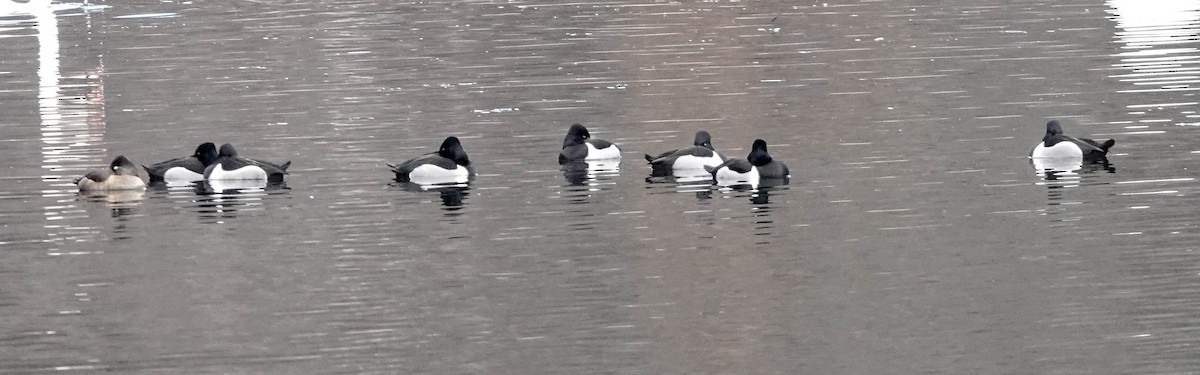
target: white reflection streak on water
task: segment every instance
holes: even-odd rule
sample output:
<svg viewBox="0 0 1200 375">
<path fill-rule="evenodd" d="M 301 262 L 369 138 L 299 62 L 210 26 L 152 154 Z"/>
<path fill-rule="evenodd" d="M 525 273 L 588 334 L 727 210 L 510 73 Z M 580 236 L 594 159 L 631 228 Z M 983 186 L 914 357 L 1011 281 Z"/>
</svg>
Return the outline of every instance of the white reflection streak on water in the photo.
<svg viewBox="0 0 1200 375">
<path fill-rule="evenodd" d="M 69 238 L 75 234 L 86 233 L 90 228 L 62 224 L 64 219 L 87 215 L 74 204 L 76 190 L 72 180 L 75 175 L 83 175 L 83 166 L 77 164 L 88 160 L 87 153 L 103 154 L 104 150 L 93 149 L 93 145 L 103 138 L 103 132 L 91 129 L 92 125 L 104 129 L 103 110 L 103 85 L 98 75 L 103 71 L 102 65 L 98 65 L 95 71 L 84 72 L 78 77 L 84 80 L 83 91 L 77 96 L 65 96 L 64 78 L 61 69 L 61 44 L 57 11 L 80 9 L 85 13 L 107 7 L 78 3 L 53 4 L 50 0 L 40 0 L 24 3 L 2 2 L 0 6 L 7 13 L 17 15 L 32 15 L 38 48 L 38 99 L 39 127 L 42 145 L 41 149 L 43 158 L 42 169 L 50 173 L 44 173 L 41 179 L 52 187 L 42 192 L 43 197 L 54 199 L 45 209 L 44 217 L 49 221 L 44 227 L 52 233 L 51 238 Z M 77 162 L 70 166 L 64 162 Z M 57 250 L 51 249 L 52 254 Z"/>
<path fill-rule="evenodd" d="M 1194 28 L 1200 22 L 1200 2 L 1192 0 L 1156 1 L 1151 5 L 1135 0 L 1108 0 L 1109 12 L 1120 30 L 1116 32 L 1116 37 L 1125 44 L 1118 56 L 1121 60 L 1117 68 L 1133 70 L 1131 73 L 1119 74 L 1110 77 L 1133 84 L 1133 88 L 1117 91 L 1123 93 L 1159 92 L 1168 91 L 1196 91 L 1195 83 L 1200 83 L 1200 66 L 1195 65 L 1200 62 L 1200 49 L 1195 47 L 1197 33 Z M 1145 114 L 1135 108 L 1130 108 L 1133 114 Z M 1198 117 L 1193 112 L 1184 111 L 1192 118 Z"/>
</svg>

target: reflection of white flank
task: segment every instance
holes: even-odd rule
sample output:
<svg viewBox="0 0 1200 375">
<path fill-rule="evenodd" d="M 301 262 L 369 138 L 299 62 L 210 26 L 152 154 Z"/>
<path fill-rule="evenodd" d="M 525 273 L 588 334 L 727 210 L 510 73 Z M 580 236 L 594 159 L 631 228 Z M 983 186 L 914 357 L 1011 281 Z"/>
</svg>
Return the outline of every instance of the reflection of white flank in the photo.
<svg viewBox="0 0 1200 375">
<path fill-rule="evenodd" d="M 101 10 L 109 8 L 111 6 L 85 3 L 53 3 L 52 0 L 34 0 L 24 1 L 0 0 L 0 17 L 22 16 L 27 15 L 34 15 L 46 10 L 53 12 L 72 10 L 81 10 L 85 12 Z"/>
<path fill-rule="evenodd" d="M 0 16 L 7 16 L 27 14 L 35 14 L 42 10 L 52 10 L 52 0 L 32 0 L 20 2 L 9 0 L 0 0 Z"/>
<path fill-rule="evenodd" d="M 62 117 L 59 104 L 59 84 L 61 77 L 59 66 L 59 39 L 57 18 L 52 9 L 48 7 L 42 7 L 34 14 L 39 48 L 38 58 L 39 64 L 38 71 L 39 83 L 38 98 L 42 129 L 45 130 L 58 128 L 61 124 Z"/>
<path fill-rule="evenodd" d="M 1196 75 L 1200 72 L 1200 44 L 1196 41 L 1200 34 L 1197 29 L 1200 24 L 1200 2 L 1193 0 L 1158 0 L 1150 2 L 1142 0 L 1108 0 L 1110 18 L 1117 23 L 1116 39 L 1123 44 L 1117 56 L 1122 60 L 1116 67 L 1127 69 L 1132 72 L 1110 76 L 1132 84 L 1135 88 L 1119 91 L 1126 93 L 1138 92 L 1191 91 L 1200 90 L 1195 85 L 1200 82 Z"/>
<path fill-rule="evenodd" d="M 1180 30 L 1195 21 L 1200 5 L 1194 0 L 1156 0 L 1149 3 L 1144 0 L 1108 0 L 1108 4 L 1112 9 L 1108 12 L 1114 14 L 1113 18 L 1121 28 L 1128 30 L 1132 33 L 1136 33 L 1140 30 L 1160 29 L 1164 28 Z"/>
</svg>

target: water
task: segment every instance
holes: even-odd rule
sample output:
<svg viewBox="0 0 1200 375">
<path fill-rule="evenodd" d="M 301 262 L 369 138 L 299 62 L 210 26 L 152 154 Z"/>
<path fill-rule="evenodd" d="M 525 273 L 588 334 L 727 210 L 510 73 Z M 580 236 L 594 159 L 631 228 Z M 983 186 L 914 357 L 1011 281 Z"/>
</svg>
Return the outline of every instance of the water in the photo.
<svg viewBox="0 0 1200 375">
<path fill-rule="evenodd" d="M 1174 2 L 1146 10 L 1131 1 L 962 3 L 884 2 L 616 2 L 599 3 L 469 2 L 185 2 L 0 5 L 0 226 L 0 372 L 239 373 L 715 373 L 1188 373 L 1200 371 L 1197 345 L 1197 176 L 1196 28 L 1200 3 Z M 207 141 L 236 144 L 243 155 L 292 164 L 285 186 L 216 192 L 188 187 L 154 189 L 135 197 L 80 197 L 69 180 L 122 154 L 143 165 L 184 155 Z M 716 149 L 743 158 L 757 137 L 794 173 L 790 184 L 749 191 L 650 178 L 640 155 L 684 147 L 700 129 L 711 131 Z M 1117 139 L 1109 168 L 1039 176 L 1025 157 L 1051 119 L 1060 119 L 1070 135 Z M 450 134 L 461 138 L 481 174 L 468 187 L 434 190 L 393 182 L 386 165 L 429 152 Z M 625 149 L 621 164 L 581 173 L 560 170 L 555 158 L 567 127 L 576 121 Z"/>
</svg>

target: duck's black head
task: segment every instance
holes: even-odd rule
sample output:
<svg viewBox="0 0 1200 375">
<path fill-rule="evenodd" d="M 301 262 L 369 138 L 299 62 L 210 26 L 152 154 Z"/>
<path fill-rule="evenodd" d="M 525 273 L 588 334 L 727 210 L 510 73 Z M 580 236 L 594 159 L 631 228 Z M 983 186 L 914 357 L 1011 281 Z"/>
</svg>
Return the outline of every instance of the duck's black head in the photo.
<svg viewBox="0 0 1200 375">
<path fill-rule="evenodd" d="M 773 161 L 772 157 L 768 154 L 766 141 L 757 138 L 752 145 L 752 149 L 747 158 L 750 163 L 756 166 L 762 166 L 770 163 Z"/>
<path fill-rule="evenodd" d="M 219 157 L 217 147 L 211 141 L 198 146 L 195 151 L 193 156 L 196 158 L 205 166 L 212 164 Z"/>
<path fill-rule="evenodd" d="M 443 142 L 439 148 L 438 154 L 443 157 L 453 160 L 460 165 L 469 165 L 470 161 L 467 154 L 463 148 L 459 139 L 455 137 L 448 137 Z"/>
<path fill-rule="evenodd" d="M 706 131 L 701 130 L 696 133 L 694 140 L 694 145 L 703 147 L 707 148 L 711 150 L 713 149 L 711 142 L 711 138 L 710 134 Z"/>
<path fill-rule="evenodd" d="M 571 146 L 579 145 L 584 143 L 586 139 L 590 138 L 590 133 L 585 127 L 577 123 L 570 127 L 564 140 L 563 147 L 565 148 Z"/>
<path fill-rule="evenodd" d="M 126 175 L 137 176 L 138 174 L 136 165 L 122 155 L 116 157 L 110 164 L 111 171 L 116 175 Z"/>
<path fill-rule="evenodd" d="M 233 145 L 226 143 L 221 146 L 219 152 L 218 157 L 237 157 L 237 152 Z"/>
<path fill-rule="evenodd" d="M 1056 142 L 1056 141 L 1051 140 L 1051 138 L 1058 135 L 1062 135 L 1064 132 L 1060 124 L 1057 120 L 1050 120 L 1046 125 L 1046 132 L 1043 138 L 1043 143 L 1049 146 Z"/>
</svg>

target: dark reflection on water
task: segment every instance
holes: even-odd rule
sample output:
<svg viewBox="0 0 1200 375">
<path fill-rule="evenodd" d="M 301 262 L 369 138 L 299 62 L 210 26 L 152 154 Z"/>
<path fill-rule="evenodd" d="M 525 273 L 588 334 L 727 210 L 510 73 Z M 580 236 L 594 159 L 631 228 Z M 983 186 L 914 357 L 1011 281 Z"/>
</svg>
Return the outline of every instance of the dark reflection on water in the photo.
<svg viewBox="0 0 1200 375">
<path fill-rule="evenodd" d="M 195 196 L 190 198 L 187 209 L 195 212 L 202 223 L 211 224 L 225 223 L 226 219 L 233 219 L 248 211 L 262 210 L 269 195 L 288 194 L 288 189 L 285 183 L 266 183 L 266 181 L 203 181 L 195 183 L 192 188 Z"/>
<path fill-rule="evenodd" d="M 611 2 L 607 3 L 272 1 L 239 4 L 123 1 L 0 10 L 0 158 L 5 159 L 0 195 L 0 372 L 415 373 L 776 373 L 1192 373 L 1200 369 L 1189 328 L 1196 299 L 1196 161 L 1200 155 L 1193 70 L 1197 6 L 1186 2 L 1156 5 L 1114 0 L 1102 3 L 1020 1 L 1002 4 L 889 2 Z M 775 186 L 720 188 L 701 178 L 658 178 L 642 160 L 558 166 L 563 124 L 586 123 L 631 155 L 661 151 L 707 129 L 724 155 L 745 155 L 752 139 L 768 139 L 773 156 L 792 167 L 794 182 Z M 138 198 L 81 197 L 69 181 L 121 153 L 142 164 L 185 153 L 205 141 L 231 142 L 267 160 L 293 160 L 286 186 L 154 186 Z M 394 183 L 382 163 L 421 153 L 451 134 L 462 139 L 481 175 L 468 186 L 421 187 Z M 1075 135 L 1117 139 L 1108 164 L 1029 172 L 1028 151 L 1051 118 L 1070 122 Z"/>
<path fill-rule="evenodd" d="M 408 182 L 396 182 L 393 184 L 399 186 L 406 191 L 422 194 L 437 193 L 441 200 L 445 216 L 450 217 L 460 216 L 467 200 L 470 196 L 470 186 L 465 184 L 424 185 Z"/>
<path fill-rule="evenodd" d="M 588 191 L 599 189 L 597 186 L 612 184 L 612 177 L 620 174 L 619 168 L 620 160 L 610 160 L 608 161 L 575 161 L 562 164 L 563 175 L 570 186 L 590 187 L 586 189 L 577 189 L 577 191 Z"/>
</svg>

